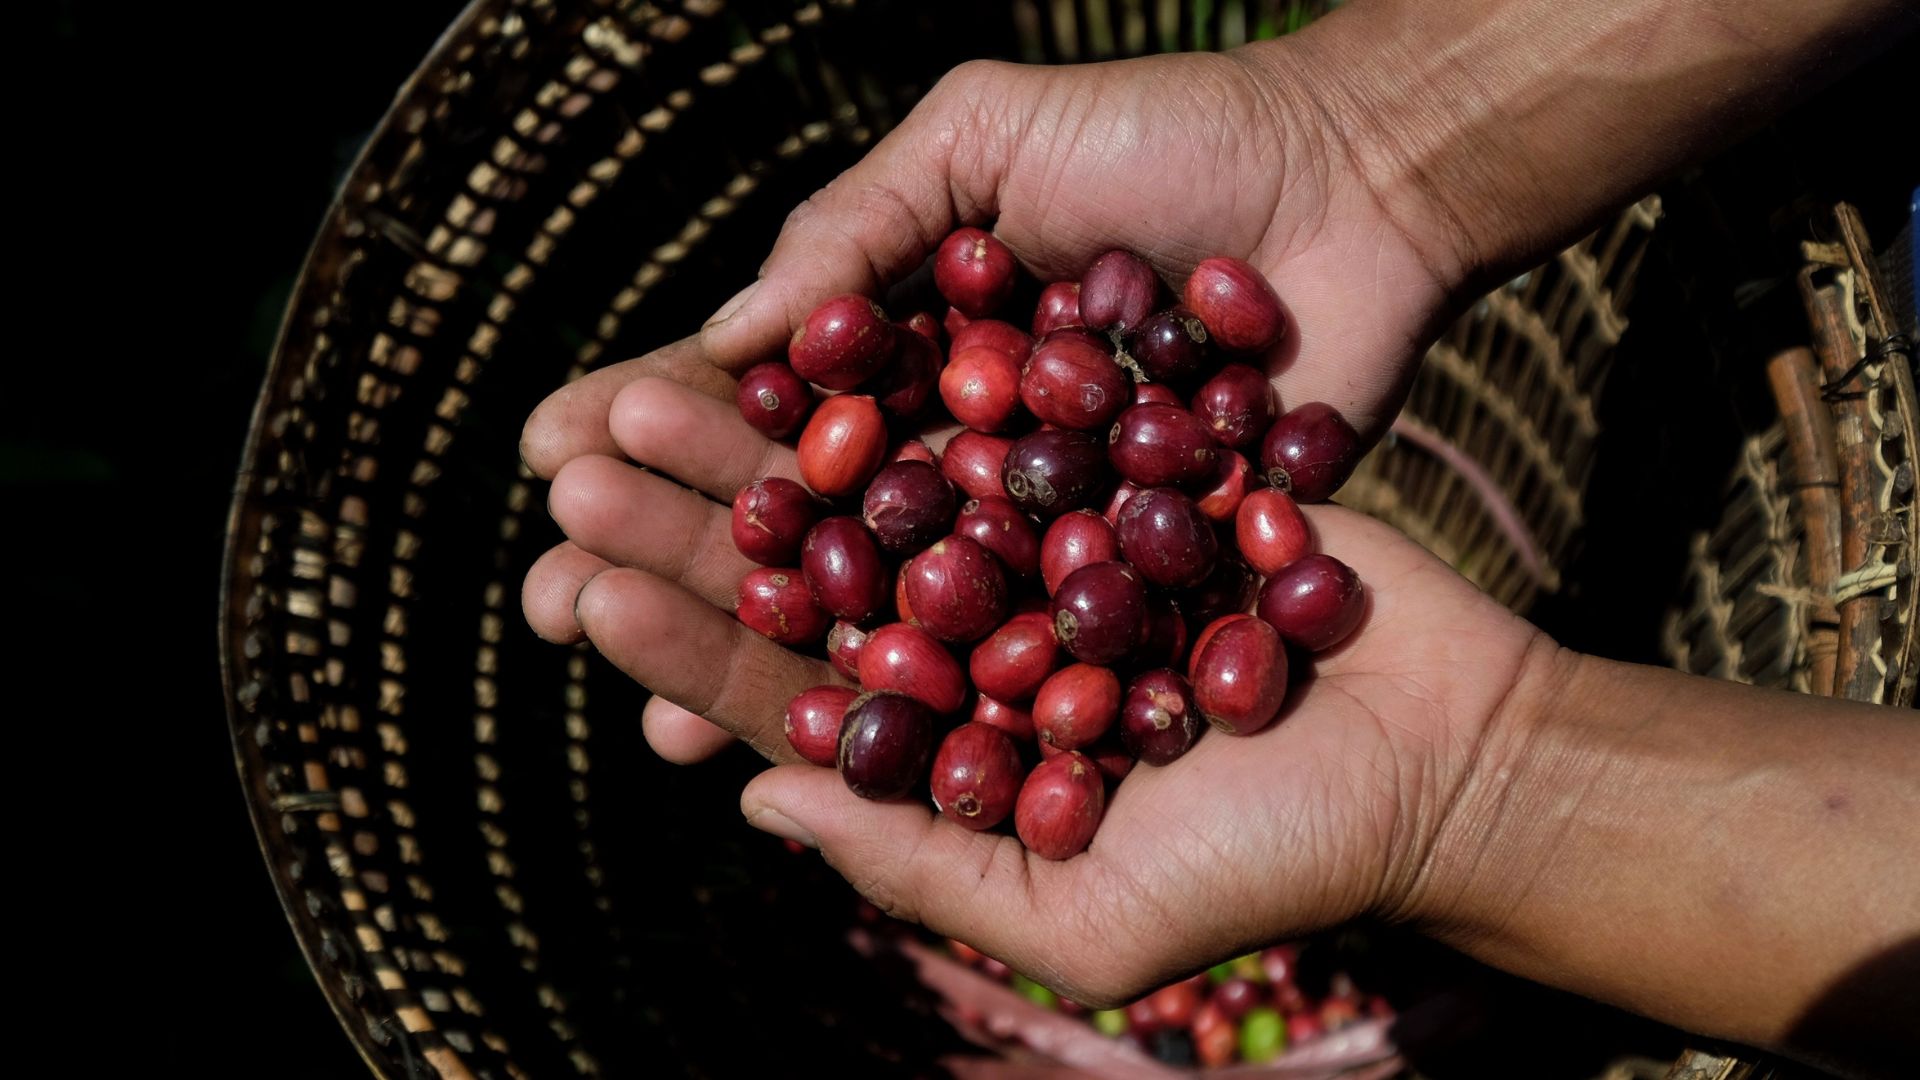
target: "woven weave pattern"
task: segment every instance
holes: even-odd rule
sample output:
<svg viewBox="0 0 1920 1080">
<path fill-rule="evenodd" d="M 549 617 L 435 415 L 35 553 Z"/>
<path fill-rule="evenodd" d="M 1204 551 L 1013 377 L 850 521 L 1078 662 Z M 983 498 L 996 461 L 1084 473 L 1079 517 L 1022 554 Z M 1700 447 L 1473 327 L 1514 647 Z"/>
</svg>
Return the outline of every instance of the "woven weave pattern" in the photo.
<svg viewBox="0 0 1920 1080">
<path fill-rule="evenodd" d="M 938 1039 L 936 1021 L 901 1019 L 881 1047 L 835 1023 L 836 1010 L 889 1007 L 820 990 L 743 1041 L 705 1015 L 740 985 L 765 986 L 839 947 L 827 933 L 811 953 L 753 925 L 776 849 L 735 834 L 726 780 L 681 777 L 646 754 L 635 723 L 643 693 L 585 649 L 561 650 L 534 641 L 518 615 L 518 582 L 557 536 L 541 507 L 542 488 L 514 458 L 520 423 L 537 401 L 570 378 L 685 334 L 757 265 L 789 208 L 851 163 L 953 62 L 983 54 L 1048 61 L 1233 44 L 1297 26 L 1309 13 L 1301 4 L 1192 4 L 617 3 L 481 0 L 462 18 L 406 88 L 348 179 L 298 285 L 263 394 L 231 525 L 226 660 L 238 760 L 273 877 L 321 985 L 366 1059 L 383 1076 L 511 1077 L 628 1072 L 663 1055 L 722 1075 L 803 1053 L 874 1053 L 875 1070 Z M 1401 525 L 1513 606 L 1556 584 L 1556 566 L 1574 541 L 1593 434 L 1592 408 L 1657 206 L 1649 203 L 1481 303 L 1435 347 L 1401 438 L 1372 456 L 1347 499 Z M 787 917 L 804 917 L 811 892 L 781 894 Z M 845 897 L 821 883 L 819 911 Z"/>
<path fill-rule="evenodd" d="M 1695 537 L 1683 605 L 1670 615 L 1663 638 L 1666 654 L 1682 670 L 1763 685 L 1884 704 L 1912 705 L 1920 666 L 1915 586 L 1920 580 L 1920 554 L 1913 540 L 1920 513 L 1913 456 L 1920 406 L 1915 396 L 1910 343 L 1903 339 L 1857 215 L 1843 204 L 1831 224 L 1835 242 L 1810 244 L 1799 285 L 1808 316 L 1812 348 L 1795 348 L 1772 359 L 1768 369 L 1782 419 L 1745 445 L 1725 517 L 1713 532 Z"/>
<path fill-rule="evenodd" d="M 1594 409 L 1626 322 L 1626 310 L 1643 256 L 1660 215 L 1658 197 L 1650 197 L 1626 210 L 1602 230 L 1481 300 L 1430 348 L 1392 441 L 1365 461 L 1338 500 L 1387 520 L 1438 554 L 1502 603 L 1524 611 L 1538 593 L 1560 587 L 1559 567 L 1570 557 L 1582 522 L 1582 504 L 1599 430 Z"/>
<path fill-rule="evenodd" d="M 1714 532 L 1697 534 L 1692 541 L 1689 607 L 1670 618 L 1663 633 L 1663 645 L 1674 667 L 1712 677 L 1808 692 L 1811 644 L 1800 629 L 1809 624 L 1818 599 L 1808 585 L 1803 549 L 1805 537 L 1790 507 L 1791 494 L 1782 479 L 1780 463 L 1786 436 L 1777 428 L 1745 442 L 1729 494 L 1726 515 Z"/>
</svg>

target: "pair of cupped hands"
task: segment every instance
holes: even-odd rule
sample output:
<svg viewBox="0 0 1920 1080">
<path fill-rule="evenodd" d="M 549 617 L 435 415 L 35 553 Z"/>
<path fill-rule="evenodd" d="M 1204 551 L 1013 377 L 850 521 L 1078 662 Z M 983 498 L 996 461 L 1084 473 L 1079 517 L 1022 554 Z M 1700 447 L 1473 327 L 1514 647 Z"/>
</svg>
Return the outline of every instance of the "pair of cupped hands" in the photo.
<svg viewBox="0 0 1920 1080">
<path fill-rule="evenodd" d="M 1362 628 L 1300 675 L 1278 724 L 1247 738 L 1211 733 L 1172 766 L 1138 766 L 1115 793 L 1090 850 L 1062 863 L 1030 856 L 1015 838 L 944 823 L 925 804 L 857 799 L 833 771 L 797 762 L 782 734 L 784 704 L 802 688 L 840 680 L 826 663 L 763 640 L 732 617 L 737 580 L 753 566 L 729 542 L 730 501 L 741 486 L 765 474 L 798 478 L 794 452 L 749 428 L 733 406 L 734 375 L 775 356 L 818 300 L 847 291 L 874 294 L 914 269 L 956 225 L 986 223 L 1043 280 L 1074 278 L 1105 249 L 1139 252 L 1176 284 L 1207 255 L 1243 256 L 1266 274 L 1290 310 L 1290 336 L 1266 359 L 1283 408 L 1314 400 L 1333 403 L 1371 439 L 1391 422 L 1425 343 L 1463 296 L 1463 246 L 1437 205 L 1383 193 L 1337 123 L 1293 80 L 1231 54 L 1191 54 L 1066 69 L 971 63 L 955 70 L 863 160 L 793 212 L 758 277 L 691 338 L 586 376 L 546 399 L 527 424 L 521 453 L 533 472 L 552 481 L 549 510 L 568 538 L 529 571 L 522 601 L 532 629 L 550 642 L 586 641 L 655 694 L 642 718 L 650 745 L 671 762 L 696 763 L 740 738 L 776 764 L 745 787 L 741 807 L 751 825 L 814 847 L 880 909 L 972 944 L 1079 1002 L 1109 1006 L 1235 953 L 1365 914 L 1421 923 L 1443 920 L 1449 903 L 1430 858 L 1454 800 L 1521 707 L 1525 677 L 1551 663 L 1554 644 L 1390 526 L 1332 505 L 1306 508 L 1322 549 L 1353 565 L 1370 590 Z"/>
</svg>

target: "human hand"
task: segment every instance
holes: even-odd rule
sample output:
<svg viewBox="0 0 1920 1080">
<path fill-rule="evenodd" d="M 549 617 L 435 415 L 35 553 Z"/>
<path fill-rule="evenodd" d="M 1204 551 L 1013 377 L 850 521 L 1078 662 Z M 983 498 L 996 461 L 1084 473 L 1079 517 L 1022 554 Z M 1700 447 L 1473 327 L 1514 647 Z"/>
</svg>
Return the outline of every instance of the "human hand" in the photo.
<svg viewBox="0 0 1920 1080">
<path fill-rule="evenodd" d="M 1369 584 L 1366 621 L 1347 642 L 1308 661 L 1276 725 L 1246 738 L 1208 732 L 1182 757 L 1164 768 L 1137 764 L 1111 795 L 1099 829 L 1086 853 L 1059 863 L 1033 856 L 1012 836 L 970 831 L 910 802 L 871 802 L 854 796 L 833 771 L 786 764 L 758 776 L 742 793 L 742 812 L 760 829 L 813 846 L 879 909 L 974 945 L 1072 999 L 1097 1007 L 1111 1006 L 1233 955 L 1363 915 L 1420 921 L 1451 909 L 1456 900 L 1431 888 L 1425 865 L 1465 785 L 1523 676 L 1551 667 L 1558 648 L 1403 535 L 1364 515 L 1331 506 L 1307 508 L 1322 544 L 1346 558 Z"/>
<path fill-rule="evenodd" d="M 1011 836 L 970 832 L 913 803 L 861 801 L 831 770 L 787 763 L 755 780 L 743 795 L 743 810 L 756 826 L 812 844 L 880 907 L 972 943 L 1088 1004 L 1110 1002 L 1233 952 L 1367 912 L 1406 917 L 1431 900 L 1419 888 L 1425 856 L 1508 693 L 1536 653 L 1553 651 L 1539 634 L 1390 527 L 1337 507 L 1309 507 L 1322 546 L 1349 561 L 1371 588 L 1367 620 L 1346 643 L 1317 658 L 1274 728 L 1242 739 L 1209 732 L 1185 757 L 1165 768 L 1138 766 L 1116 791 L 1089 852 L 1058 864 L 1029 855 Z M 793 452 L 754 433 L 726 404 L 664 379 L 645 379 L 623 391 L 612 412 L 612 434 L 621 450 L 691 484 L 694 492 L 611 457 L 589 456 L 568 463 L 555 484 L 553 510 L 583 554 L 616 565 L 593 576 L 578 593 L 578 623 L 605 658 L 691 715 L 701 716 L 781 764 L 795 760 L 782 735 L 783 706 L 801 688 L 839 679 L 825 662 L 798 655 L 748 631 L 721 607 L 750 564 L 727 544 L 728 510 L 698 493 L 730 491 L 755 475 L 794 475 Z"/>
<path fill-rule="evenodd" d="M 1279 42 L 1226 54 L 1192 54 L 1062 69 L 976 62 L 957 69 L 869 156 L 794 212 L 754 286 L 726 306 L 696 338 L 589 376 L 557 392 L 534 413 L 522 440 L 523 457 L 536 474 L 556 481 L 550 501 L 570 534 L 612 494 L 582 489 L 585 479 L 609 475 L 597 465 L 562 474 L 563 466 L 582 455 L 624 456 L 723 502 L 756 473 L 737 462 L 684 463 L 690 447 L 721 454 L 708 426 L 677 413 L 683 396 L 647 376 L 660 376 L 730 401 L 733 373 L 778 352 L 820 298 L 849 291 L 873 292 L 912 270 L 958 222 L 996 219 L 995 232 L 1041 277 L 1072 277 L 1113 246 L 1138 251 L 1175 282 L 1208 254 L 1244 255 L 1269 276 L 1290 308 L 1290 334 L 1266 359 L 1283 405 L 1329 401 L 1369 436 L 1383 429 L 1397 407 L 1419 348 L 1442 312 L 1448 271 L 1425 255 L 1445 247 L 1406 223 L 1421 220 L 1416 206 L 1391 216 L 1341 149 L 1342 137 L 1306 95 L 1308 61 Z M 684 554 L 655 545 L 602 558 L 570 540 L 543 558 L 529 573 L 523 599 L 531 625 L 551 641 L 579 640 L 572 603 L 590 576 L 615 564 L 655 570 L 685 561 Z M 649 705 L 644 724 L 654 748 L 672 760 L 697 760 L 725 746 L 726 738 L 672 702 L 670 693 Z M 628 494 L 697 518 L 698 506 L 656 476 Z M 629 446 L 612 438 L 615 424 L 678 433 L 672 441 L 641 435 Z M 704 598 L 730 604 L 732 581 L 706 575 Z M 724 530 L 699 537 L 726 546 Z M 617 396 L 625 413 L 609 420 Z"/>
<path fill-rule="evenodd" d="M 726 304 L 702 332 L 702 346 L 730 371 L 776 354 L 821 298 L 850 291 L 873 294 L 911 272 L 957 224 L 988 221 L 1029 270 L 1043 280 L 1076 279 L 1100 253 L 1118 246 L 1136 252 L 1176 285 L 1210 254 L 1244 257 L 1265 273 L 1289 306 L 1290 337 L 1264 358 L 1285 406 L 1316 400 L 1332 402 L 1362 431 L 1378 433 L 1396 410 L 1407 378 L 1444 305 L 1453 268 L 1439 261 L 1448 248 L 1420 205 L 1384 208 L 1345 149 L 1346 134 L 1313 105 L 1309 55 L 1269 44 L 1222 54 L 1184 54 L 1094 65 L 1048 68 L 976 61 L 954 70 L 868 157 L 793 211 L 757 281 Z"/>
<path fill-rule="evenodd" d="M 1030 857 L 1012 837 L 967 832 L 916 804 L 862 802 L 831 771 L 797 764 L 782 735 L 782 706 L 798 690 L 838 678 L 826 662 L 798 655 L 751 633 L 721 608 L 749 564 L 726 543 L 730 512 L 707 498 L 759 475 L 796 475 L 793 451 L 765 440 L 723 402 L 665 377 L 636 381 L 610 411 L 616 447 L 684 480 L 693 490 L 611 457 L 589 455 L 568 464 L 555 486 L 554 513 L 574 540 L 548 558 L 599 565 L 565 601 L 530 603 L 529 615 L 565 618 L 617 666 L 658 693 L 645 718 L 653 744 L 682 761 L 738 735 L 780 765 L 747 787 L 742 808 L 759 827 L 810 841 L 875 902 L 981 947 L 1089 1005 L 1113 1001 L 1223 955 L 1367 912 L 1409 921 L 1494 965 L 1723 1037 L 1848 1057 L 1801 1019 L 1849 969 L 1911 937 L 1915 798 L 1916 732 L 1898 711 L 1784 694 L 1567 654 L 1388 526 L 1334 506 L 1306 507 L 1323 548 L 1341 555 L 1369 585 L 1369 613 L 1352 638 L 1314 660 L 1275 726 L 1243 739 L 1210 733 L 1170 767 L 1137 766 L 1117 791 L 1089 851 L 1059 864 Z M 1740 973 L 1714 995 L 1698 994 L 1699 970 Z"/>
</svg>

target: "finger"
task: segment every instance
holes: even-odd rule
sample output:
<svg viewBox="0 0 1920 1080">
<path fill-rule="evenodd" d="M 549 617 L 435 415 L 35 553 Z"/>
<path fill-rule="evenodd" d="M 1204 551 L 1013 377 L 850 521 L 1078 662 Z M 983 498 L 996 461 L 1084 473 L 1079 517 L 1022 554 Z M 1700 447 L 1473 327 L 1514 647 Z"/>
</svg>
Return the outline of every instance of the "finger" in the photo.
<svg viewBox="0 0 1920 1080">
<path fill-rule="evenodd" d="M 730 503 L 741 487 L 766 475 L 800 479 L 794 450 L 772 441 L 749 426 L 730 403 L 719 402 L 668 379 L 648 377 L 636 381 L 624 388 L 613 402 L 610 418 L 611 430 L 619 451 L 638 463 L 667 474 L 717 500 Z"/>
<path fill-rule="evenodd" d="M 543 640 L 557 644 L 574 644 L 585 639 L 574 613 L 574 602 L 584 584 L 596 574 L 611 567 L 607 561 L 567 541 L 549 550 L 534 563 L 523 580 L 522 609 L 530 628 Z"/>
<path fill-rule="evenodd" d="M 732 401 L 734 381 L 714 366 L 698 337 L 682 340 L 641 357 L 598 369 L 556 390 L 537 406 L 523 427 L 519 455 L 535 475 L 550 480 L 567 461 L 584 454 L 618 455 L 608 424 L 609 408 L 621 389 L 639 378 L 654 376 L 671 379 L 709 397 Z"/>
<path fill-rule="evenodd" d="M 848 292 L 871 294 L 914 269 L 960 220 L 983 220 L 994 212 L 1008 143 L 994 118 L 1012 83 L 1031 76 L 1015 65 L 974 62 L 955 69 L 885 138 L 859 162 L 797 208 L 788 219 L 758 281 L 723 307 L 701 333 L 708 352 L 723 368 L 734 371 L 781 349 L 814 306 L 827 297 Z"/>
<path fill-rule="evenodd" d="M 650 745 L 661 758 L 675 764 L 694 764 L 711 758 L 734 743 L 734 737 L 723 729 L 659 696 L 650 698 L 642 713 L 643 731 Z"/>
<path fill-rule="evenodd" d="M 580 625 L 602 655 L 649 690 L 731 732 L 766 757 L 780 762 L 796 759 L 784 736 L 784 708 L 793 695 L 811 686 L 839 682 L 826 662 L 798 655 L 750 631 L 728 613 L 704 601 L 681 586 L 638 570 L 616 567 L 594 576 L 581 590 L 576 604 Z"/>
<path fill-rule="evenodd" d="M 974 831 L 939 818 L 918 802 L 864 800 L 853 794 L 834 771 L 803 764 L 766 771 L 747 785 L 741 797 L 742 812 L 754 827 L 818 848 L 831 865 L 883 912 L 966 942 L 1049 985 L 1080 988 L 1085 985 L 1082 971 L 1059 969 L 1062 920 L 1058 908 L 1043 907 L 1040 898 L 1090 887 L 1082 879 L 1094 862 L 1087 854 L 1061 863 L 1030 856 L 1014 836 Z"/>
<path fill-rule="evenodd" d="M 607 457 L 590 455 L 570 460 L 554 478 L 549 497 L 550 514 L 573 543 L 611 564 L 632 567 L 681 584 L 714 606 L 727 607 L 735 601 L 739 580 L 756 565 L 740 555 L 731 540 L 731 515 L 729 509 L 659 475 Z"/>
</svg>

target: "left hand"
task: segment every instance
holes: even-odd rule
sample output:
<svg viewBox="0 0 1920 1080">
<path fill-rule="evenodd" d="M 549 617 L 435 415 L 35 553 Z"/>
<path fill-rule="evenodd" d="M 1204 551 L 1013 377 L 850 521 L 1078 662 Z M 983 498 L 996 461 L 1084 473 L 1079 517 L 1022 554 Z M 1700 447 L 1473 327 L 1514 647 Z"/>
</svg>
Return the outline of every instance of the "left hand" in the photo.
<svg viewBox="0 0 1920 1080">
<path fill-rule="evenodd" d="M 1208 732 L 1187 756 L 1165 768 L 1139 766 L 1117 789 L 1089 851 L 1058 864 L 1029 855 L 1011 835 L 968 832 L 915 803 L 861 801 L 830 770 L 790 763 L 756 778 L 742 796 L 743 810 L 755 826 L 811 844 L 880 908 L 981 948 L 1078 1001 L 1106 1005 L 1250 947 L 1368 913 L 1410 917 L 1421 904 L 1424 861 L 1441 821 L 1522 675 L 1556 652 L 1551 643 L 1404 536 L 1360 514 L 1327 505 L 1308 509 L 1322 546 L 1352 564 L 1369 586 L 1371 610 L 1354 638 L 1317 659 L 1276 726 L 1244 739 Z M 728 509 L 699 495 L 730 491 L 754 476 L 794 474 L 793 452 L 754 433 L 727 404 L 663 379 L 642 379 L 615 398 L 610 431 L 623 452 L 689 484 L 695 491 L 609 457 L 589 456 L 567 463 L 553 485 L 553 511 L 580 557 L 605 563 L 577 593 L 578 624 L 603 655 L 691 719 L 703 718 L 777 762 L 795 761 L 781 731 L 784 705 L 794 692 L 838 678 L 828 665 L 760 638 L 722 610 L 748 563 L 727 543 Z"/>
</svg>

